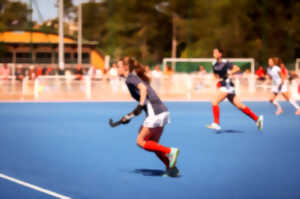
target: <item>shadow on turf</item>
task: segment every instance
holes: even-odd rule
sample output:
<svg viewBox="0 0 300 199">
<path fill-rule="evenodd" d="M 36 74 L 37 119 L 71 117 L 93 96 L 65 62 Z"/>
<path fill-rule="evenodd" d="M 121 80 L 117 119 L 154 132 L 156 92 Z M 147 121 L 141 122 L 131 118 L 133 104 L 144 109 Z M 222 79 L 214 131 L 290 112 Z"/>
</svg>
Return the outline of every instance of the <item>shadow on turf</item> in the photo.
<svg viewBox="0 0 300 199">
<path fill-rule="evenodd" d="M 138 174 L 140 174 L 146 176 L 163 176 L 165 173 L 166 172 L 162 170 L 152 169 L 136 169 L 132 172 Z"/>
<path fill-rule="evenodd" d="M 144 175 L 142 176 L 151 176 L 162 177 L 166 177 L 166 175 L 165 171 L 161 170 L 153 169 L 134 169 L 136 170 L 132 171 L 132 173 Z M 179 176 L 177 172 L 176 175 L 172 176 L 173 175 L 168 175 L 168 177 L 176 178 L 181 177 L 180 173 Z M 177 171 L 178 173 L 178 170 Z"/>
<path fill-rule="evenodd" d="M 244 133 L 244 131 L 239 130 L 235 130 L 230 129 L 226 130 L 222 130 L 216 131 L 216 134 L 220 134 L 225 133 L 234 134 L 238 133 L 236 134 L 240 133 Z"/>
</svg>

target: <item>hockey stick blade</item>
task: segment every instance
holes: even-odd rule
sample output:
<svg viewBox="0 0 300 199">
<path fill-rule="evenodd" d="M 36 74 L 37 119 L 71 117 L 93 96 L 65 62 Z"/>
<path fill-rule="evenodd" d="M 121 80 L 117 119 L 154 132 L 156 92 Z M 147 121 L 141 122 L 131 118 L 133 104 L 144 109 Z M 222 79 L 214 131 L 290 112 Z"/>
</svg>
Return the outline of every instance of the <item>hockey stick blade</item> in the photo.
<svg viewBox="0 0 300 199">
<path fill-rule="evenodd" d="M 115 122 L 114 123 L 112 119 L 109 119 L 109 125 L 112 127 L 116 127 L 120 125 L 121 123 L 122 125 L 122 121 L 120 120 Z"/>
</svg>

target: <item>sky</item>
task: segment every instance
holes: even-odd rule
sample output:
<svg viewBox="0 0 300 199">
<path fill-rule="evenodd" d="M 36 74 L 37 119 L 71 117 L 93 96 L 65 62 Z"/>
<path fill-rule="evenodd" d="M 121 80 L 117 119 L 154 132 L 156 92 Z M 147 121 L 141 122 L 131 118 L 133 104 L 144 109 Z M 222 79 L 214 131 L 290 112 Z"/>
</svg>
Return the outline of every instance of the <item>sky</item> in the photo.
<svg viewBox="0 0 300 199">
<path fill-rule="evenodd" d="M 57 9 L 55 6 L 57 0 L 35 0 L 38 6 L 43 19 L 46 20 L 51 19 L 57 17 Z M 38 22 L 40 23 L 42 22 L 38 14 L 37 8 L 36 7 L 34 3 L 33 4 L 33 20 Z M 88 0 L 73 0 L 73 4 L 77 5 L 81 2 L 88 2 Z M 29 5 L 30 0 L 21 0 L 19 1 L 25 2 Z"/>
</svg>

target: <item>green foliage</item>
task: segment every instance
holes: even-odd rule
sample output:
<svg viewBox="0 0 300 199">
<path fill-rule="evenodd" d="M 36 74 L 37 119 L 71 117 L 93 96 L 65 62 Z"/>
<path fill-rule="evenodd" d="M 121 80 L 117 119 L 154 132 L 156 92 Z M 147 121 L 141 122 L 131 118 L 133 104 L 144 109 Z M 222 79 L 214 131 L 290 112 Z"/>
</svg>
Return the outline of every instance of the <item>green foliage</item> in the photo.
<svg viewBox="0 0 300 199">
<path fill-rule="evenodd" d="M 28 14 L 32 11 L 27 8 L 27 4 L 15 1 L 17 2 L 12 2 L 4 0 L 1 0 L 0 15 L 0 29 L 11 28 L 9 29 L 19 28 L 17 29 L 24 28 L 29 27 Z"/>
<path fill-rule="evenodd" d="M 212 57 L 212 49 L 217 46 L 224 47 L 226 57 L 253 57 L 260 63 L 265 63 L 269 56 L 280 56 L 285 62 L 289 62 L 300 56 L 300 0 L 275 0 L 271 1 L 263 0 L 211 0 L 207 1 L 193 0 L 149 0 L 145 1 L 137 0 L 103 0 L 99 1 L 91 0 L 82 5 L 83 17 L 83 37 L 87 40 L 97 41 L 102 52 L 116 58 L 124 56 L 133 56 L 145 63 L 156 63 L 161 62 L 162 58 L 171 56 L 172 33 L 172 26 L 175 22 L 177 45 L 177 57 Z M 0 7 L 0 30 L 13 27 L 12 22 L 18 20 L 18 27 L 27 26 L 26 16 L 29 12 L 25 4 L 18 2 L 11 2 L 7 0 L 0 0 L 0 4 L 5 5 Z M 66 16 L 77 16 L 77 11 L 71 0 L 64 0 Z M 47 31 L 54 30 L 57 26 L 41 27 Z"/>
</svg>

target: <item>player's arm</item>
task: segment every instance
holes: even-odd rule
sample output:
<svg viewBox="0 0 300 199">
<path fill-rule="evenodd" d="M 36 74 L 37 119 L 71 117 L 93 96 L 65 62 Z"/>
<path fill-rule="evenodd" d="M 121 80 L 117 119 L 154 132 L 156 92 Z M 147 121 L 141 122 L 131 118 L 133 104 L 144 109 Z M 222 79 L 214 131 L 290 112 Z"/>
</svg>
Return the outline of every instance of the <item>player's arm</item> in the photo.
<svg viewBox="0 0 300 199">
<path fill-rule="evenodd" d="M 283 81 L 286 80 L 287 76 L 285 72 L 286 71 L 282 71 L 286 69 L 281 69 L 280 72 L 281 83 L 285 82 Z"/>
<path fill-rule="evenodd" d="M 144 107 L 146 99 L 147 93 L 147 88 L 143 83 L 139 83 L 137 86 L 138 89 L 140 94 L 139 104 L 137 105 L 133 111 L 128 114 L 124 116 L 123 116 L 121 120 L 122 120 L 123 124 L 125 124 L 129 123 L 132 118 L 140 114 L 142 111 Z"/>
<path fill-rule="evenodd" d="M 147 93 L 147 88 L 143 83 L 139 83 L 137 86 L 137 88 L 138 88 L 140 92 L 140 96 L 139 105 L 144 106 L 145 104 Z"/>
<path fill-rule="evenodd" d="M 232 75 L 240 71 L 240 67 L 236 65 L 233 65 L 232 69 L 227 72 L 229 73 L 227 74 Z"/>
</svg>

